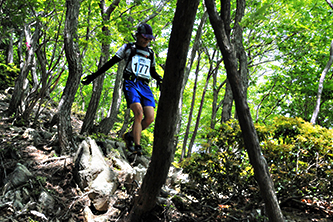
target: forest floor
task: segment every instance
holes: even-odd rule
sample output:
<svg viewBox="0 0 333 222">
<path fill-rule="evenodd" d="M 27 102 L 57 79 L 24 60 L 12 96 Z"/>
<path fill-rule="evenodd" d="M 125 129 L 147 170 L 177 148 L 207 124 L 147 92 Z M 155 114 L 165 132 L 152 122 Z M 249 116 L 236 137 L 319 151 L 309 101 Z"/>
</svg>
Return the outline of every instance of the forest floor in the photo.
<svg viewBox="0 0 333 222">
<path fill-rule="evenodd" d="M 14 169 L 18 162 L 25 164 L 33 174 L 43 176 L 52 174 L 52 180 L 48 180 L 45 188 L 53 190 L 57 192 L 56 199 L 62 205 L 65 210 L 59 215 L 72 215 L 71 218 L 75 218 L 75 221 L 83 221 L 83 211 L 86 200 L 82 197 L 75 183 L 72 179 L 72 169 L 69 163 L 66 168 L 60 161 L 55 161 L 53 164 L 45 164 L 54 154 L 52 150 L 38 149 L 32 146 L 30 142 L 23 140 L 14 132 L 12 122 L 0 115 L 0 135 L 4 138 L 0 142 L 0 158 L 1 166 L 6 169 L 0 171 L 1 174 L 0 183 L 1 190 L 3 190 L 4 171 L 10 169 Z M 220 209 L 207 210 L 206 212 L 201 209 L 189 208 L 192 210 L 185 212 L 181 212 L 177 209 L 168 207 L 160 210 L 159 220 L 154 221 L 244 221 L 267 221 L 266 217 L 262 216 L 259 210 L 253 210 L 233 209 L 233 204 L 229 202 L 228 206 L 220 205 Z M 332 216 L 332 212 L 333 206 L 327 203 L 313 202 L 291 198 L 287 200 L 282 208 L 286 221 L 297 221 L 302 222 L 319 221 L 317 222 L 333 221 Z M 8 108 L 8 101 L 4 100 L 4 96 L 0 94 L 0 113 Z M 82 121 L 77 118 L 73 118 L 73 127 L 75 132 L 79 132 Z M 9 143 L 14 146 L 18 152 L 14 153 L 13 152 L 7 153 L 6 148 Z M 167 218 L 163 218 L 162 215 L 168 215 Z M 61 160 L 61 156 L 57 159 Z M 0 207 L 0 214 L 2 209 Z"/>
</svg>

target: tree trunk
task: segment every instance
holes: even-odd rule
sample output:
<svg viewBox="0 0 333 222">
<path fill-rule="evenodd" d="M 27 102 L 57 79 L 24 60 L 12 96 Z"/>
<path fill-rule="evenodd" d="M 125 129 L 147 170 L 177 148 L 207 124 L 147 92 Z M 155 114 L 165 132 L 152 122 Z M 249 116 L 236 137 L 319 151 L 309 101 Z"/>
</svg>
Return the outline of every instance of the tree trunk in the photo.
<svg viewBox="0 0 333 222">
<path fill-rule="evenodd" d="M 7 51 L 7 64 L 15 63 L 14 62 L 14 58 L 13 43 L 13 32 L 15 31 L 11 30 L 9 34 L 10 38 L 9 36 L 9 43 Z"/>
<path fill-rule="evenodd" d="M 177 113 L 180 98 L 180 94 L 183 82 L 187 54 L 196 13 L 200 0 L 178 0 L 171 34 L 169 42 L 169 47 L 163 84 L 161 91 L 161 95 L 158 108 L 154 134 L 154 144 L 152 156 L 150 164 L 140 189 L 138 197 L 135 198 L 133 207 L 129 215 L 125 220 L 130 222 L 140 221 L 143 215 L 152 210 L 156 203 L 156 199 L 160 192 L 162 185 L 165 183 L 171 162 L 174 156 L 174 136 L 177 120 L 174 115 Z"/>
<path fill-rule="evenodd" d="M 23 113 L 24 109 L 22 105 L 26 95 L 27 85 L 28 87 L 27 77 L 31 69 L 31 65 L 33 60 L 34 54 L 39 37 L 39 28 L 40 27 L 36 26 L 35 31 L 31 40 L 30 39 L 30 27 L 27 25 L 24 27 L 26 39 L 26 43 L 30 46 L 28 47 L 27 48 L 26 59 L 21 69 L 21 73 L 20 74 L 15 81 L 15 84 L 14 89 L 10 103 L 7 111 L 5 112 L 9 115 L 16 114 L 16 116 Z"/>
<path fill-rule="evenodd" d="M 117 119 L 117 114 L 118 114 L 121 102 L 122 89 L 123 77 L 123 71 L 126 65 L 125 61 L 121 61 L 118 65 L 118 69 L 117 73 L 114 87 L 111 107 L 108 114 L 108 117 L 102 120 L 98 127 L 97 131 L 102 133 L 104 134 L 108 134 L 113 127 L 113 126 Z"/>
<path fill-rule="evenodd" d="M 224 84 L 225 83 L 220 84 L 220 86 L 217 85 L 217 81 L 218 71 L 220 66 L 220 62 L 222 61 L 219 61 L 217 66 L 214 72 L 213 73 L 213 85 L 212 87 L 213 91 L 213 95 L 212 112 L 212 116 L 210 126 L 211 129 L 214 129 L 216 124 L 217 114 L 217 112 L 220 107 L 218 103 L 218 95 L 221 89 Z M 219 54 L 217 54 L 217 58 L 219 58 Z"/>
<path fill-rule="evenodd" d="M 183 93 L 185 89 L 189 76 L 193 62 L 195 58 L 196 53 L 198 50 L 200 46 L 200 41 L 204 26 L 208 17 L 208 13 L 206 12 L 205 12 L 202 17 L 196 33 L 195 40 L 194 40 L 190 58 L 186 69 L 181 92 L 181 97 L 179 103 L 179 109 L 176 115 L 177 121 L 177 125 L 176 130 L 174 135 L 179 135 L 181 128 L 182 102 L 183 104 Z M 185 150 L 183 150 L 182 156 L 180 159 L 180 163 L 182 160 L 183 156 L 185 156 Z M 174 144 L 178 144 L 178 136 L 176 138 L 176 143 Z M 184 146 L 183 149 L 185 149 Z"/>
<path fill-rule="evenodd" d="M 271 222 L 282 222 L 284 219 L 282 214 L 275 194 L 274 185 L 270 175 L 266 161 L 262 154 L 257 135 L 245 97 L 243 89 L 243 83 L 240 77 L 240 73 L 238 71 L 238 66 L 236 54 L 233 47 L 230 42 L 230 39 L 227 34 L 228 27 L 226 30 L 225 25 L 217 13 L 215 3 L 213 0 L 205 0 L 206 6 L 208 10 L 211 23 L 219 46 L 222 53 L 227 74 L 228 79 L 232 88 L 240 124 L 245 144 L 249 157 L 251 163 L 254 169 L 255 178 L 259 185 L 262 196 L 265 202 L 268 216 Z M 237 0 L 237 8 L 236 17 L 242 16 L 245 8 L 245 0 Z M 225 14 L 226 12 L 221 11 L 221 14 Z"/>
<path fill-rule="evenodd" d="M 93 131 L 94 121 L 99 103 L 101 95 L 103 89 L 103 85 L 105 74 L 100 75 L 93 83 L 93 92 L 87 110 L 80 133 L 82 134 L 85 132 L 92 133 Z M 120 0 L 114 0 L 109 7 L 105 6 L 105 0 L 100 0 L 101 15 L 105 25 L 109 22 L 111 13 L 114 11 L 115 7 L 119 4 Z M 110 43 L 107 41 L 103 41 L 101 48 L 101 54 L 99 63 L 98 68 L 100 68 L 106 63 L 109 58 L 110 54 Z M 104 36 L 110 36 L 110 32 L 107 26 L 103 26 L 102 31 Z"/>
<path fill-rule="evenodd" d="M 226 85 L 225 94 L 224 96 L 222 109 L 221 122 L 222 123 L 229 121 L 231 118 L 232 113 L 233 99 L 233 95 L 232 90 L 230 85 L 229 80 L 227 80 Z"/>
<path fill-rule="evenodd" d="M 218 96 L 220 91 L 225 84 L 226 82 L 226 80 L 218 86 L 217 84 L 217 80 L 218 72 L 221 61 L 219 61 L 218 65 L 213 74 L 213 97 L 212 112 L 210 125 L 210 129 L 214 130 L 217 122 L 217 113 L 220 108 L 222 105 L 222 101 L 218 102 L 219 96 Z M 212 149 L 211 145 L 212 143 L 212 139 L 209 135 L 208 137 L 207 142 L 208 146 L 207 147 L 207 152 L 210 153 L 211 153 Z M 219 55 L 217 55 L 217 58 L 219 58 Z"/>
<path fill-rule="evenodd" d="M 122 135 L 126 132 L 131 121 L 130 122 L 131 118 L 131 115 L 130 117 L 131 111 L 129 108 L 125 110 L 124 119 L 122 127 L 117 133 L 117 134 L 120 139 Z"/>
<path fill-rule="evenodd" d="M 93 81 L 93 86 L 92 95 L 87 109 L 86 114 L 84 118 L 83 124 L 81 128 L 80 134 L 82 134 L 86 132 L 89 134 L 93 132 L 94 122 L 94 118 L 95 120 L 96 113 L 99 103 L 101 95 L 103 88 L 103 84 L 105 76 L 105 74 L 103 74 L 98 77 L 97 77 L 95 81 Z"/>
<path fill-rule="evenodd" d="M 195 78 L 192 95 L 192 99 L 191 104 L 190 111 L 187 123 L 186 131 L 184 136 L 182 150 L 181 156 L 181 160 L 187 156 L 185 156 L 186 150 L 188 137 L 190 133 L 190 129 L 192 120 L 193 114 L 194 109 L 197 85 L 199 72 L 200 68 L 201 52 L 199 52 L 198 55 L 197 66 L 195 74 Z"/>
<path fill-rule="evenodd" d="M 318 89 L 316 104 L 312 117 L 310 123 L 314 125 L 315 124 L 319 113 L 321 101 L 321 97 L 323 89 L 323 86 L 326 75 L 327 74 L 329 70 L 332 65 L 333 61 L 333 40 L 332 40 L 330 48 L 330 55 L 329 60 L 321 75 L 319 82 Z"/>
<path fill-rule="evenodd" d="M 71 108 L 79 85 L 82 72 L 82 61 L 78 44 L 77 39 L 78 39 L 77 32 L 78 19 L 80 7 L 81 0 L 66 0 L 66 14 L 64 34 L 65 53 L 68 64 L 69 71 L 67 81 L 61 98 L 59 103 L 58 110 L 58 131 L 59 143 L 61 154 L 69 154 L 73 152 L 74 144 L 72 141 L 71 111 Z"/>
<path fill-rule="evenodd" d="M 48 88 L 47 84 L 48 72 L 47 74 L 46 63 L 46 56 L 42 51 L 40 45 L 38 45 L 36 52 L 37 57 L 38 59 L 41 75 L 41 82 L 39 82 L 38 77 L 36 71 L 37 66 L 36 62 L 37 63 L 35 58 L 33 59 L 35 64 L 32 67 L 32 73 L 31 71 L 33 81 L 32 88 L 30 93 L 25 102 L 26 103 L 26 107 L 22 116 L 22 119 L 27 122 L 29 121 L 30 116 L 33 111 L 34 108 L 38 101 L 40 101 L 40 104 L 42 103 L 46 92 Z M 37 119 L 39 115 L 37 110 L 36 116 L 35 114 L 34 124 L 37 123 Z M 36 26 L 39 26 L 39 23 L 37 22 Z M 40 106 L 39 106 L 38 110 L 40 110 Z M 39 90 L 40 85 L 41 89 Z"/>
<path fill-rule="evenodd" d="M 188 152 L 187 157 L 191 157 L 192 150 L 194 145 L 194 143 L 197 133 L 199 126 L 202 111 L 204 102 L 205 100 L 205 96 L 207 91 L 208 83 L 209 85 L 209 80 L 212 75 L 214 71 L 213 68 L 213 64 L 214 56 L 216 51 L 214 51 L 214 54 L 211 60 L 210 68 L 208 73 L 207 76 L 205 85 L 203 91 L 201 99 L 199 108 L 196 122 L 194 130 L 192 134 L 191 140 L 188 147 Z"/>
</svg>

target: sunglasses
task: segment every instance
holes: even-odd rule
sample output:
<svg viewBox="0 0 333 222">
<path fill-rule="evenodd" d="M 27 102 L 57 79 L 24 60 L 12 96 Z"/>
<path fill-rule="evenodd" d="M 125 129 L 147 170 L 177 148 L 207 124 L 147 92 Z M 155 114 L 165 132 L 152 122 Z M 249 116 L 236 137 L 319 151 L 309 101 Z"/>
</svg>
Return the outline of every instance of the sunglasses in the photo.
<svg viewBox="0 0 333 222">
<path fill-rule="evenodd" d="M 141 36 L 143 39 L 151 41 L 152 39 L 151 38 L 147 38 L 142 35 Z"/>
</svg>

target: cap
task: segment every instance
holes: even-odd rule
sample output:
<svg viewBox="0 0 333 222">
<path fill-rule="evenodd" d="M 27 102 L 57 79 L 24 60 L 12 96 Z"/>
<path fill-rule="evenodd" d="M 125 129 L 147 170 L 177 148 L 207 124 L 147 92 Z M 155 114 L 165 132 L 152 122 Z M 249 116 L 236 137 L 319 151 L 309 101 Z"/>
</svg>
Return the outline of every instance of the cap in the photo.
<svg viewBox="0 0 333 222">
<path fill-rule="evenodd" d="M 139 25 L 137 29 L 137 33 L 142 35 L 143 37 L 151 39 L 155 39 L 155 36 L 154 38 L 151 26 L 145 23 L 143 23 Z"/>
</svg>

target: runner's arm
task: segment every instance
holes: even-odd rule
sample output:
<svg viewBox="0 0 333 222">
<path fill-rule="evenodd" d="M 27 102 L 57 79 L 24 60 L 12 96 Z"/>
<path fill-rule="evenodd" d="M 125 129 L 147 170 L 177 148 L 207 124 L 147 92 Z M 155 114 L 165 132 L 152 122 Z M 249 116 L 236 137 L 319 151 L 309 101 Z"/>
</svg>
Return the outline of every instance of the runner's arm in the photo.
<svg viewBox="0 0 333 222">
<path fill-rule="evenodd" d="M 156 69 L 154 65 L 153 67 L 151 67 L 150 71 L 151 77 L 155 79 L 157 82 L 157 88 L 160 88 L 162 84 L 162 80 L 163 80 L 161 76 L 156 72 Z"/>
<path fill-rule="evenodd" d="M 116 55 L 114 56 L 99 69 L 94 73 L 92 75 L 96 78 L 100 75 L 107 71 L 109 69 L 114 65 L 120 61 L 121 59 L 117 56 Z"/>
<path fill-rule="evenodd" d="M 154 66 L 150 68 L 150 71 L 151 77 L 158 81 L 162 81 L 162 77 L 157 73 L 155 66 Z"/>
<path fill-rule="evenodd" d="M 93 73 L 90 75 L 86 76 L 82 82 L 85 85 L 87 85 L 100 75 L 102 74 L 112 67 L 112 66 L 122 60 L 116 55 L 115 55 L 99 69 L 94 73 Z"/>
</svg>

